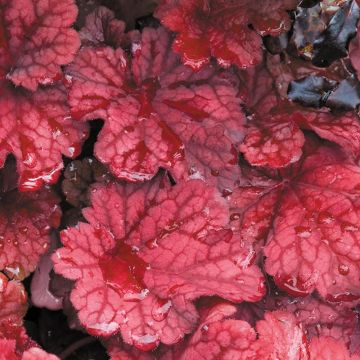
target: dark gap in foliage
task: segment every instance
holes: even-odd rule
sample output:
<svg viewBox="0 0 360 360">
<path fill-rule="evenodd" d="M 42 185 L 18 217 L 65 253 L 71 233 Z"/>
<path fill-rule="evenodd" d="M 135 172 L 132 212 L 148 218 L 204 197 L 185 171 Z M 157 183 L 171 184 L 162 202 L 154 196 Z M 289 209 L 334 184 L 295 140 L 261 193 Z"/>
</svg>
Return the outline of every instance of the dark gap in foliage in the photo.
<svg viewBox="0 0 360 360">
<path fill-rule="evenodd" d="M 25 326 L 28 333 L 31 338 L 41 345 L 44 350 L 57 355 L 61 354 L 73 344 L 80 340 L 89 337 L 80 331 L 73 330 L 68 327 L 66 316 L 60 311 L 50 311 L 50 310 L 31 307 L 25 317 Z M 94 342 L 89 343 L 85 346 L 81 347 L 66 358 L 66 360 L 103 360 L 108 359 L 106 352 L 101 343 L 94 338 Z"/>
</svg>

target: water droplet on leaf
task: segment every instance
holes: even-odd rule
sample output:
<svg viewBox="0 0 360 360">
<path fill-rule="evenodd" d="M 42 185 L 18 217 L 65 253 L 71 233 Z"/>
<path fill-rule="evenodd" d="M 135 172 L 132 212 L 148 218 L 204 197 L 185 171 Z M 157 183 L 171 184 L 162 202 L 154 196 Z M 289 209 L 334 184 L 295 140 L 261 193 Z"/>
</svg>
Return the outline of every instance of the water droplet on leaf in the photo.
<svg viewBox="0 0 360 360">
<path fill-rule="evenodd" d="M 164 320 L 167 317 L 172 306 L 172 301 L 167 299 L 157 299 L 156 303 L 155 304 L 152 309 L 152 316 L 154 320 L 159 322 Z"/>
<path fill-rule="evenodd" d="M 344 276 L 348 275 L 350 271 L 349 266 L 348 266 L 344 264 L 339 264 L 338 269 L 339 274 L 343 275 Z"/>
<path fill-rule="evenodd" d="M 159 342 L 159 336 L 156 334 L 152 335 L 148 334 L 141 336 L 134 335 L 130 335 L 133 341 L 133 345 L 140 350 L 146 352 L 146 351 L 150 351 L 154 349 L 158 346 Z"/>
</svg>

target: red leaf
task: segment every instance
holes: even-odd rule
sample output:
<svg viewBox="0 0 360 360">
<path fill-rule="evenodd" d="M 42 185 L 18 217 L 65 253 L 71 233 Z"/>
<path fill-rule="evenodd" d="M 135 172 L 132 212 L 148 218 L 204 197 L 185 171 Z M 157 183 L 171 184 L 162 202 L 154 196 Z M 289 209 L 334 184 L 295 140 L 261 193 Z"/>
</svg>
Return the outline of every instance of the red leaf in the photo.
<svg viewBox="0 0 360 360">
<path fill-rule="evenodd" d="M 0 339 L 0 347 L 1 349 L 0 360 L 60 360 L 57 356 L 50 354 L 41 349 L 37 347 L 32 347 L 21 354 L 17 353 L 16 345 L 16 341 L 11 339 Z"/>
<path fill-rule="evenodd" d="M 24 352 L 22 357 L 21 360 L 60 360 L 58 357 L 52 354 L 50 354 L 39 348 L 35 347 L 32 348 Z"/>
<path fill-rule="evenodd" d="M 309 296 L 304 298 L 292 298 L 283 296 L 281 297 L 269 297 L 265 306 L 267 310 L 283 309 L 295 315 L 296 323 L 303 326 L 309 339 L 319 336 L 328 336 L 341 341 L 348 345 L 350 344 L 350 337 L 354 334 L 357 322 L 357 314 L 345 304 L 332 304 L 313 296 Z"/>
<path fill-rule="evenodd" d="M 311 341 L 309 351 L 310 349 L 310 356 L 312 360 L 324 360 L 331 359 L 352 360 L 359 360 L 360 357 L 356 355 L 351 356 L 349 352 L 344 343 L 341 342 L 330 337 L 323 337 L 319 338 L 315 338 Z"/>
<path fill-rule="evenodd" d="M 80 152 L 82 142 L 87 135 L 87 129 L 86 124 L 76 123 L 69 116 L 65 91 L 61 88 L 53 88 L 46 90 L 39 90 L 33 93 L 10 88 L 5 83 L 0 100 L 0 166 L 3 166 L 7 155 L 12 152 L 17 160 L 17 168 L 20 175 L 20 182 L 19 187 L 21 191 L 37 190 L 45 183 L 53 183 L 57 181 L 63 166 L 61 154 L 71 157 L 77 156 Z"/>
<path fill-rule="evenodd" d="M 3 273 L 0 273 L 0 301 L 1 305 L 0 316 L 0 336 L 3 331 L 3 328 L 9 325 L 12 326 L 19 326 L 22 324 L 22 320 L 27 310 L 27 296 L 24 288 L 22 284 L 17 281 L 13 280 L 9 280 Z"/>
<path fill-rule="evenodd" d="M 57 228 L 60 224 L 61 211 L 58 205 L 59 199 L 55 193 L 49 188 L 43 188 L 42 190 L 30 193 L 21 193 L 16 190 L 1 194 L 2 200 L 0 206 L 0 269 L 5 270 L 6 274 L 12 278 L 23 280 L 30 272 L 34 271 L 41 255 L 46 252 L 50 239 L 50 233 L 53 228 Z"/>
<path fill-rule="evenodd" d="M 269 166 L 275 168 L 280 168 L 288 165 L 298 160 L 302 153 L 301 149 L 304 143 L 304 136 L 298 125 L 299 112 L 279 97 L 275 90 L 273 80 L 265 68 L 258 67 L 250 71 L 239 73 L 241 81 L 241 95 L 247 108 L 251 114 L 249 124 L 250 126 L 244 141 L 239 147 L 240 151 L 244 153 L 245 157 L 252 165 L 259 166 Z"/>
<path fill-rule="evenodd" d="M 125 344 L 120 343 L 120 341 L 114 342 L 110 341 L 110 345 L 107 345 L 107 350 L 110 357 L 110 360 L 154 360 L 154 357 L 151 355 L 143 352 L 135 348 Z"/>
<path fill-rule="evenodd" d="M 258 321 L 256 327 L 259 338 L 257 339 L 255 330 L 245 321 L 230 319 L 236 309 L 229 311 L 233 306 L 226 304 L 218 304 L 211 309 L 206 316 L 202 318 L 197 329 L 187 341 L 181 344 L 175 346 L 175 350 L 171 349 L 160 359 L 165 360 L 191 360 L 196 359 L 207 360 L 224 359 L 253 360 L 272 359 L 287 360 L 291 359 L 298 360 L 308 359 L 306 350 L 307 344 L 305 335 L 301 327 L 296 325 L 294 317 L 290 313 L 279 311 L 265 314 L 265 320 Z"/>
<path fill-rule="evenodd" d="M 95 146 L 95 153 L 98 159 L 107 164 L 117 177 L 132 181 L 141 181 L 150 179 L 157 171 L 160 166 L 172 170 L 177 178 L 185 178 L 194 173 L 212 183 L 222 183 L 231 169 L 232 175 L 230 181 L 226 181 L 227 187 L 232 187 L 239 177 L 236 147 L 243 137 L 243 126 L 245 118 L 241 110 L 233 75 L 210 66 L 197 73 L 179 63 L 179 59 L 171 50 L 171 36 L 163 29 L 148 29 L 143 30 L 141 44 L 133 44 L 134 53 L 131 65 L 123 51 L 107 47 L 99 48 L 84 48 L 68 70 L 73 79 L 70 95 L 70 102 L 73 116 L 78 119 L 88 120 L 100 117 L 106 121 Z"/>
<path fill-rule="evenodd" d="M 275 83 L 284 86 L 285 82 L 282 77 L 291 76 L 284 71 L 279 79 L 275 78 L 275 82 L 266 69 L 262 67 L 258 67 L 250 71 L 240 73 L 241 87 L 241 96 L 250 113 L 249 129 L 244 141 L 239 148 L 244 154 L 245 158 L 254 166 L 268 166 L 274 168 L 281 168 L 297 161 L 301 157 L 304 138 L 302 129 L 306 130 L 311 129 L 321 137 L 339 144 L 352 156 L 357 155 L 360 150 L 360 123 L 355 113 L 333 114 L 326 110 L 310 110 L 303 109 L 283 99 L 275 89 Z"/>
<path fill-rule="evenodd" d="M 303 112 L 304 118 L 304 124 L 323 138 L 334 142 L 340 145 L 350 156 L 358 156 L 360 149 L 360 122 L 358 116 L 353 112 L 349 112 L 342 114 L 336 114 L 336 115 L 326 111 L 307 111 Z"/>
<path fill-rule="evenodd" d="M 27 296 L 23 285 L 17 281 L 8 279 L 4 274 L 0 273 L 0 301 L 1 305 L 0 314 L 0 350 L 1 348 L 0 359 L 4 360 L 58 360 L 56 356 L 48 354 L 42 350 L 38 348 L 36 343 L 28 337 L 24 328 L 22 325 L 23 317 L 27 310 Z"/>
<path fill-rule="evenodd" d="M 287 11 L 297 6 L 297 1 L 290 0 L 280 1 L 273 1 L 269 0 L 258 2 L 243 0 L 238 1 L 218 0 L 209 1 L 203 0 L 163 0 L 155 13 L 165 26 L 178 34 L 173 48 L 182 54 L 184 63 L 198 69 L 208 62 L 211 56 L 215 57 L 220 65 L 225 66 L 235 64 L 242 68 L 259 63 L 262 58 L 261 37 L 254 31 L 249 28 L 250 23 L 259 34 L 276 36 L 290 29 L 291 23 Z"/>
<path fill-rule="evenodd" d="M 249 242 L 266 238 L 267 243 L 263 251 L 267 258 L 265 264 L 266 271 L 274 277 L 278 286 L 295 296 L 304 296 L 316 289 L 323 297 L 335 302 L 356 300 L 360 297 L 359 288 L 359 279 L 358 252 L 360 233 L 358 226 L 360 170 L 337 146 L 321 145 L 316 141 L 308 138 L 305 148 L 305 153 L 298 163 L 279 172 L 263 171 L 262 175 L 252 172 L 248 174 L 249 185 L 238 189 L 232 196 L 232 214 L 237 214 L 234 225 L 238 222 L 243 239 Z"/>
<path fill-rule="evenodd" d="M 247 134 L 243 144 L 241 144 L 240 149 L 244 154 L 246 158 L 252 165 L 259 166 L 269 166 L 273 168 L 280 168 L 298 161 L 302 154 L 301 149 L 304 143 L 304 135 L 297 125 L 289 119 L 289 114 L 277 116 L 272 116 L 262 119 L 265 125 L 251 128 Z"/>
<path fill-rule="evenodd" d="M 79 33 L 83 46 L 96 46 L 107 45 L 112 46 L 115 48 L 130 45 L 132 41 L 139 41 L 140 37 L 140 33 L 137 31 L 131 31 L 125 34 L 125 29 L 126 25 L 125 22 L 116 19 L 113 12 L 105 7 L 99 6 L 91 13 L 86 17 L 84 26 Z"/>
<path fill-rule="evenodd" d="M 308 359 L 307 342 L 305 334 L 301 326 L 297 325 L 295 318 L 292 314 L 284 311 L 276 311 L 271 313 L 269 312 L 265 314 L 264 319 L 257 322 L 256 328 L 259 335 L 259 340 L 252 347 L 257 350 L 255 359 L 273 359 L 286 360 L 291 359 L 304 360 Z"/>
<path fill-rule="evenodd" d="M 16 342 L 13 340 L 4 339 L 0 339 L 0 347 L 1 349 L 0 360 L 18 360 L 19 358 L 15 353 Z"/>
<path fill-rule="evenodd" d="M 29 0 L 25 2 L 20 0 L 9 1 L 1 0 L 0 27 L 0 96 L 0 166 L 2 166 L 8 154 L 13 153 L 17 159 L 17 166 L 20 177 L 20 189 L 24 191 L 38 189 L 44 183 L 55 183 L 63 166 L 61 155 L 73 157 L 80 153 L 80 146 L 86 135 L 86 125 L 74 123 L 70 118 L 67 103 L 67 96 L 61 87 L 39 90 L 34 93 L 27 90 L 35 91 L 39 85 L 53 84 L 62 77 L 61 66 L 71 62 L 79 46 L 78 34 L 70 27 L 76 17 L 77 11 L 73 0 L 59 2 L 52 0 L 44 2 Z M 17 87 L 21 85 L 28 90 Z"/>
<path fill-rule="evenodd" d="M 197 329 L 186 343 L 179 345 L 175 352 L 169 351 L 160 359 L 165 360 L 179 360 L 206 359 L 210 360 L 235 358 L 241 360 L 250 359 L 254 354 L 250 349 L 251 345 L 256 341 L 256 336 L 255 332 L 247 322 L 243 321 L 226 319 L 233 314 L 236 310 L 233 306 L 226 304 L 219 304 L 208 311 L 208 314 L 202 318 Z"/>
<path fill-rule="evenodd" d="M 53 82 L 61 73 L 61 65 L 65 65 L 71 62 L 80 45 L 79 37 L 75 30 L 70 28 L 77 16 L 77 9 L 73 0 L 65 0 L 60 2 L 53 0 L 42 2 L 31 0 L 25 2 L 20 0 L 1 0 L 0 27 L 1 40 L 0 63 L 0 72 L 3 79 L 0 86 L 5 88 L 4 80 L 5 76 L 17 86 L 21 85 L 30 90 L 36 90 L 39 84 L 46 85 Z"/>
<path fill-rule="evenodd" d="M 141 185 L 99 185 L 92 194 L 92 208 L 84 209 L 84 215 L 90 224 L 80 223 L 77 228 L 66 229 L 61 236 L 65 248 L 58 250 L 53 258 L 56 271 L 69 279 L 78 280 L 70 298 L 77 309 L 80 320 L 90 333 L 103 336 L 107 336 L 121 331 L 124 341 L 142 350 L 149 350 L 157 346 L 160 341 L 169 344 L 176 343 L 185 333 L 189 333 L 195 325 L 198 315 L 191 301 L 203 295 L 216 295 L 234 301 L 257 301 L 264 295 L 263 276 L 257 267 L 246 261 L 250 250 L 239 243 L 230 230 L 217 231 L 227 225 L 228 217 L 226 202 L 214 189 L 197 180 L 187 182 L 170 189 L 163 180 Z"/>
</svg>

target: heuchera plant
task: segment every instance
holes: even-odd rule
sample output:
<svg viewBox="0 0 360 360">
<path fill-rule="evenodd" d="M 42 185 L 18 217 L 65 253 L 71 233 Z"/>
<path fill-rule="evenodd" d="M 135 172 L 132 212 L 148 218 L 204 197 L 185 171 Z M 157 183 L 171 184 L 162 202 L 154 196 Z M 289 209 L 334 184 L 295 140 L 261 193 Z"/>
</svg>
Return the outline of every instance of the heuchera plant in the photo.
<svg viewBox="0 0 360 360">
<path fill-rule="evenodd" d="M 360 325 L 358 319 L 360 300 L 360 87 L 359 2 L 355 0 L 133 0 L 0 0 L 0 360 L 110 359 L 115 360 L 275 360 L 360 360 Z"/>
</svg>

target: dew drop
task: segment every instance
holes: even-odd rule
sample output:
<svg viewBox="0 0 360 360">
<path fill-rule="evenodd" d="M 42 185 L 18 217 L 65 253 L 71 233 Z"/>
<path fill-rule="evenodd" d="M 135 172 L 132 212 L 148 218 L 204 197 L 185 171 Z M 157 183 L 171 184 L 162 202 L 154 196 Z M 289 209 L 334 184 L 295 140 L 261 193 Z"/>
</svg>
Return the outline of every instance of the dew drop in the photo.
<svg viewBox="0 0 360 360">
<path fill-rule="evenodd" d="M 333 216 L 328 212 L 327 211 L 323 211 L 319 213 L 318 218 L 318 223 L 323 224 L 329 224 L 333 222 L 334 220 Z"/>
<path fill-rule="evenodd" d="M 287 276 L 275 276 L 275 281 L 277 285 L 291 295 L 295 297 L 303 297 L 307 295 L 310 284 L 299 277 L 289 275 Z"/>
<path fill-rule="evenodd" d="M 205 324 L 205 325 L 202 326 L 201 329 L 202 334 L 206 334 L 209 330 L 209 326 Z"/>
<path fill-rule="evenodd" d="M 232 190 L 228 189 L 224 189 L 222 192 L 222 196 L 224 197 L 228 197 L 228 196 L 232 195 L 233 191 L 232 193 Z"/>
<path fill-rule="evenodd" d="M 145 242 L 145 246 L 149 249 L 153 249 L 158 247 L 157 240 L 158 239 L 151 239 Z"/>
<path fill-rule="evenodd" d="M 123 296 L 124 301 L 129 302 L 139 302 L 143 300 L 148 295 L 150 291 L 147 289 L 142 289 L 141 292 L 134 292 L 130 291 L 126 292 Z"/>
<path fill-rule="evenodd" d="M 298 236 L 302 238 L 309 238 L 311 235 L 312 229 L 310 227 L 302 226 L 298 226 L 294 228 L 297 235 Z"/>
<path fill-rule="evenodd" d="M 37 163 L 36 156 L 36 152 L 34 144 L 32 140 L 26 136 L 20 134 L 19 138 L 21 151 L 22 153 L 23 163 L 29 168 L 33 168 L 35 167 Z"/>
<path fill-rule="evenodd" d="M 213 169 L 211 171 L 211 175 L 215 177 L 218 177 L 220 174 L 219 170 Z"/>
<path fill-rule="evenodd" d="M 21 264 L 19 263 L 14 262 L 14 263 L 5 267 L 4 272 L 10 279 L 13 279 L 21 281 L 26 277 L 26 273 L 25 270 Z"/>
<path fill-rule="evenodd" d="M 157 299 L 157 300 L 152 309 L 152 316 L 154 320 L 158 322 L 162 321 L 167 317 L 172 306 L 172 301 L 167 299 Z"/>
<path fill-rule="evenodd" d="M 344 264 L 339 264 L 338 269 L 339 274 L 343 275 L 344 276 L 348 275 L 350 271 L 349 266 L 348 266 Z"/>
<path fill-rule="evenodd" d="M 179 285 L 175 285 L 170 288 L 167 293 L 167 297 L 172 297 L 178 293 L 178 289 L 184 286 L 184 284 L 177 284 Z"/>
<path fill-rule="evenodd" d="M 134 132 L 135 128 L 132 126 L 126 126 L 124 129 L 125 133 L 127 133 Z"/>
<path fill-rule="evenodd" d="M 233 221 L 240 219 L 240 216 L 242 216 L 238 213 L 232 213 L 230 216 L 230 220 Z"/>
<path fill-rule="evenodd" d="M 40 235 L 45 236 L 43 235 L 48 235 L 51 229 L 50 226 L 47 225 L 45 226 L 39 230 L 40 234 Z"/>
<path fill-rule="evenodd" d="M 238 284 L 244 284 L 245 282 L 243 278 L 243 276 L 237 276 L 236 278 L 235 276 L 235 280 L 236 280 Z"/>
<path fill-rule="evenodd" d="M 89 333 L 90 333 L 95 336 L 108 336 L 113 334 L 118 330 L 119 326 L 120 325 L 116 322 L 112 322 L 108 323 L 106 322 L 102 322 L 104 323 L 95 323 L 88 326 Z"/>
<path fill-rule="evenodd" d="M 19 232 L 22 234 L 26 234 L 28 231 L 28 227 L 26 226 L 21 226 L 23 227 L 19 227 Z"/>
<path fill-rule="evenodd" d="M 153 335 L 148 334 L 141 336 L 131 335 L 131 337 L 133 341 L 133 345 L 140 350 L 146 352 L 146 351 L 150 351 L 154 349 L 158 346 L 159 342 L 159 337 L 157 334 Z"/>
<path fill-rule="evenodd" d="M 348 222 L 343 222 L 341 225 L 342 231 L 354 232 L 359 230 L 357 226 Z"/>
</svg>

